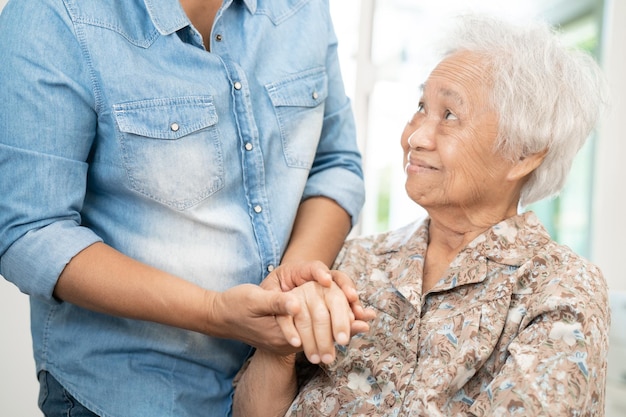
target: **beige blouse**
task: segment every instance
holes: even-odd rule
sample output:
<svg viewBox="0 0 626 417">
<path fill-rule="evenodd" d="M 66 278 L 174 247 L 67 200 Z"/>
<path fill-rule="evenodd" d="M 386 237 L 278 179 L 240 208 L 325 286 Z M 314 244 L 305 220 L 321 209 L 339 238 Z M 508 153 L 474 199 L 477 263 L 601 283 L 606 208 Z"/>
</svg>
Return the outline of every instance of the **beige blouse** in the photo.
<svg viewBox="0 0 626 417">
<path fill-rule="evenodd" d="M 421 294 L 423 262 L 428 240 L 428 219 L 382 235 L 348 241 L 335 266 L 355 278 L 362 303 L 378 311 L 369 333 L 355 336 L 347 347 L 341 348 L 335 362 L 323 368 L 303 387 L 286 416 L 604 416 L 605 383 L 609 320 L 607 286 L 599 269 L 567 248 L 553 241 L 533 213 L 524 213 L 497 224 L 470 243 L 455 259 L 441 280 L 425 295 Z"/>
</svg>

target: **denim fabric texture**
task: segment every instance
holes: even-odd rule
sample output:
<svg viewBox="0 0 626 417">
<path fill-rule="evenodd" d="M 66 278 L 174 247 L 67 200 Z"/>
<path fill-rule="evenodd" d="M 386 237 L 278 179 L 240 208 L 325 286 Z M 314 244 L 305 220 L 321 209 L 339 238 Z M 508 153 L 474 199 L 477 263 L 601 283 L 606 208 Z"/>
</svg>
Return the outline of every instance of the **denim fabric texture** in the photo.
<svg viewBox="0 0 626 417">
<path fill-rule="evenodd" d="M 99 417 L 79 403 L 72 395 L 68 393 L 54 377 L 46 371 L 41 371 L 38 376 L 40 387 L 39 397 L 38 402 L 39 406 L 45 417 Z"/>
<path fill-rule="evenodd" d="M 251 350 L 247 345 L 155 324 L 98 314 L 55 299 L 52 291 L 63 268 L 79 251 L 100 240 L 131 257 L 211 290 L 221 291 L 241 283 L 259 283 L 271 267 L 278 265 L 287 243 L 298 206 L 304 197 L 325 196 L 338 202 L 356 221 L 365 196 L 352 112 L 339 71 L 336 40 L 326 0 L 225 0 L 215 20 L 211 39 L 203 39 L 190 22 L 177 0 L 98 1 L 94 0 L 10 0 L 0 16 L 0 227 L 0 273 L 31 297 L 32 332 L 37 371 L 49 370 L 77 400 L 103 417 L 227 416 L 231 408 L 232 379 Z"/>
</svg>

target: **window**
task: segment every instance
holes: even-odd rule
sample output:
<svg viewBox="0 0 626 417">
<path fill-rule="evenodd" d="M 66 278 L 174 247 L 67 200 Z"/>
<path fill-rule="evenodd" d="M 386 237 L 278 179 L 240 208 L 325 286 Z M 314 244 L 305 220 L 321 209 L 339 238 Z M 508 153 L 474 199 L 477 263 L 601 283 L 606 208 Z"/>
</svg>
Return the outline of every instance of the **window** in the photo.
<svg viewBox="0 0 626 417">
<path fill-rule="evenodd" d="M 331 9 L 339 41 L 339 52 L 348 95 L 353 99 L 360 145 L 363 154 L 367 196 L 358 234 L 376 233 L 403 225 L 425 214 L 424 210 L 408 199 L 405 192 L 400 135 L 407 120 L 414 112 L 419 95 L 419 87 L 438 60 L 435 42 L 450 16 L 467 11 L 467 2 L 463 0 L 440 0 L 436 2 L 421 0 L 332 0 Z M 593 137 L 578 154 L 566 187 L 558 198 L 543 201 L 528 207 L 537 212 L 555 240 L 568 245 L 582 255 L 587 255 L 589 250 L 591 189 L 593 170 Z M 475 0 L 471 2 L 472 11 L 483 11 L 513 19 L 543 18 L 561 27 L 566 42 L 595 53 L 599 44 L 602 4 L 601 0 L 537 0 L 531 1 Z M 503 2 L 507 2 L 507 7 L 502 7 Z"/>
</svg>

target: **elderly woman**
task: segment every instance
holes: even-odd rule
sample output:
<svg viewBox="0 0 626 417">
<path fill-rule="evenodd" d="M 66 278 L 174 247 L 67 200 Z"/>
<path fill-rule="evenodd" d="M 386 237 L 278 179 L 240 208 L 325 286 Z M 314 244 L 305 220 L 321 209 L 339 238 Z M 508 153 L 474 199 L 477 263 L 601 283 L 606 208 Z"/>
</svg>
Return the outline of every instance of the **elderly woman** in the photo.
<svg viewBox="0 0 626 417">
<path fill-rule="evenodd" d="M 555 34 L 547 26 L 518 27 L 490 18 L 473 16 L 464 18 L 445 55 L 427 79 L 417 109 L 402 134 L 407 194 L 428 211 L 428 218 L 395 231 L 347 242 L 334 267 L 355 278 L 360 300 L 377 312 L 368 332 L 356 336 L 345 346 L 339 346 L 335 360 L 328 364 L 322 363 L 308 379 L 298 377 L 294 356 L 281 357 L 258 350 L 240 379 L 235 398 L 235 413 L 246 417 L 269 415 L 306 416 L 402 416 L 603 415 L 609 316 L 606 284 L 598 267 L 554 241 L 533 213 L 517 209 L 560 191 L 573 159 L 594 126 L 602 99 L 603 80 L 596 64 L 588 55 L 561 47 Z M 309 284 L 297 289 L 315 309 L 325 291 Z"/>
</svg>

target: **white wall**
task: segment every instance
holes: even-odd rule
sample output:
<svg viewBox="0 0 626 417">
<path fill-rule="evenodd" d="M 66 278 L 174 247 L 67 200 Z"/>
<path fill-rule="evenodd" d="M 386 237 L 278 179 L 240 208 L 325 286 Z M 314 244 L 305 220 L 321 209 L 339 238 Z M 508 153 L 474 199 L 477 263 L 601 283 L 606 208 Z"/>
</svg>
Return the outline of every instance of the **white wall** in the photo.
<svg viewBox="0 0 626 417">
<path fill-rule="evenodd" d="M 38 386 L 36 378 L 30 333 L 29 329 L 30 323 L 29 316 L 28 297 L 18 291 L 17 287 L 0 277 L 0 333 L 1 337 L 0 348 L 0 416 L 33 417 L 42 415 L 37 406 Z"/>
</svg>

